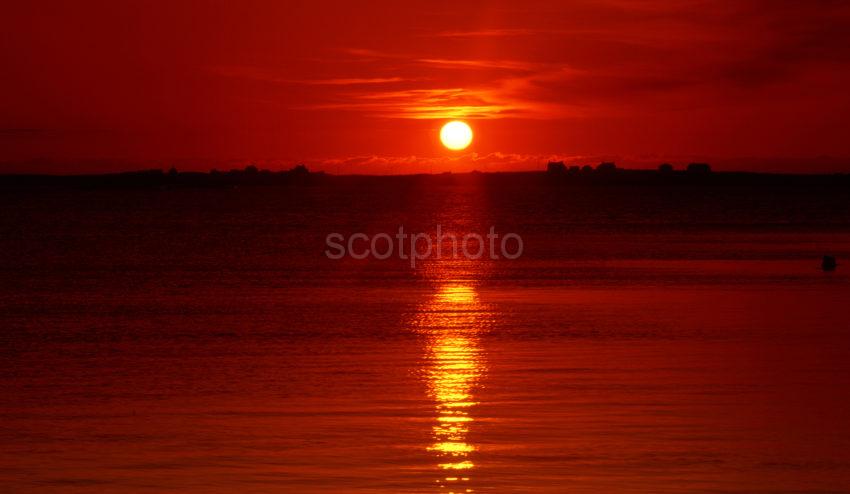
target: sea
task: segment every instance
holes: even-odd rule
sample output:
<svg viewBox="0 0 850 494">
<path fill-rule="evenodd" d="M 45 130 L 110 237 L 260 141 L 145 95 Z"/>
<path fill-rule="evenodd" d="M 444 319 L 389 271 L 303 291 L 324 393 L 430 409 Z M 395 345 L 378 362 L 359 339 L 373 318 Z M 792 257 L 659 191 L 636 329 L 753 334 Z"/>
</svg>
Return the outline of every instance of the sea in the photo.
<svg viewBox="0 0 850 494">
<path fill-rule="evenodd" d="M 850 189 L 830 185 L 556 184 L 543 175 L 454 174 L 408 177 L 330 177 L 316 182 L 275 186 L 115 188 L 27 187 L 0 190 L 0 493 L 850 493 Z M 484 240 L 455 255 L 452 237 L 436 243 L 428 256 L 422 253 L 439 228 L 460 242 Z M 823 255 L 836 256 L 839 266 L 831 273 L 820 268 Z M 386 255 L 400 228 L 409 236 Z M 417 235 L 417 259 L 411 259 L 410 235 Z M 487 234 L 499 234 L 492 250 Z"/>
</svg>

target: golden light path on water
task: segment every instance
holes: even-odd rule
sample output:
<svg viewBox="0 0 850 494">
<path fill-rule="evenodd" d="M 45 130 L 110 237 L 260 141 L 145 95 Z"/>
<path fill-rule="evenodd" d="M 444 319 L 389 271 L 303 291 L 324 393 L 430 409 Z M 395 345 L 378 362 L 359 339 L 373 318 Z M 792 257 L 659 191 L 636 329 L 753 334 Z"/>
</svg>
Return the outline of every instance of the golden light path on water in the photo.
<svg viewBox="0 0 850 494">
<path fill-rule="evenodd" d="M 429 396 L 435 401 L 435 422 L 433 426 L 433 444 L 427 449 L 436 455 L 439 469 L 444 473 L 437 481 L 442 491 L 450 493 L 474 492 L 469 483 L 471 471 L 476 467 L 472 455 L 478 449 L 467 438 L 474 421 L 473 408 L 477 404 L 474 393 L 476 385 L 485 371 L 485 364 L 480 343 L 480 337 L 487 324 L 487 313 L 482 306 L 473 285 L 453 282 L 441 285 L 433 297 L 419 309 L 417 325 L 427 338 L 426 355 L 426 377 Z"/>
</svg>

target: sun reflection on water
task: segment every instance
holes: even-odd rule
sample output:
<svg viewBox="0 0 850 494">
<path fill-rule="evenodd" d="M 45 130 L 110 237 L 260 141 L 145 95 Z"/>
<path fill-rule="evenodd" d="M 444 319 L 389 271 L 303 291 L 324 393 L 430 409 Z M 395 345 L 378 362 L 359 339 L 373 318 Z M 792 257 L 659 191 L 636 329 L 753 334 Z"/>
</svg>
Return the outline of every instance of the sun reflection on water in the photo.
<svg viewBox="0 0 850 494">
<path fill-rule="evenodd" d="M 429 395 L 435 402 L 435 419 L 432 428 L 433 443 L 427 449 L 437 456 L 437 466 L 445 473 L 436 481 L 449 492 L 471 492 L 468 476 L 459 476 L 453 472 L 468 474 L 475 466 L 473 455 L 478 448 L 468 440 L 468 436 L 475 419 L 471 411 L 477 403 L 474 392 L 477 384 L 485 370 L 485 364 L 479 340 L 482 332 L 486 328 L 488 317 L 472 284 L 449 283 L 440 286 L 437 292 L 418 312 L 417 326 L 427 338 L 426 365 L 425 373 Z"/>
</svg>

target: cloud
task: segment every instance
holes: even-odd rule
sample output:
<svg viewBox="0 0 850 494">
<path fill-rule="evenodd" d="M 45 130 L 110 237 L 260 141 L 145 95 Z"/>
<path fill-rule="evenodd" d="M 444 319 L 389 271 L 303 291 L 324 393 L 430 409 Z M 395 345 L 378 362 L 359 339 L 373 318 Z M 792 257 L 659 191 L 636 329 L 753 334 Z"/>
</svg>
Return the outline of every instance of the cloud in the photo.
<svg viewBox="0 0 850 494">
<path fill-rule="evenodd" d="M 306 164 L 312 169 L 335 173 L 398 174 L 437 173 L 445 171 L 468 172 L 473 170 L 494 172 L 499 171 L 514 171 L 545 170 L 549 161 L 562 161 L 568 166 L 598 165 L 603 162 L 615 162 L 619 167 L 634 169 L 656 169 L 660 163 L 673 163 L 677 169 L 683 169 L 687 163 L 698 161 L 710 161 L 717 169 L 730 170 L 748 169 L 756 161 L 759 166 L 769 169 L 771 165 L 779 169 L 783 168 L 792 169 L 801 163 L 812 162 L 812 159 L 790 160 L 783 164 L 775 159 L 759 161 L 752 158 L 734 158 L 720 159 L 698 155 L 677 155 L 661 154 L 639 155 L 616 155 L 551 153 L 545 154 L 493 152 L 487 153 L 470 152 L 465 154 L 450 156 L 418 156 L 414 155 L 400 156 L 366 155 L 337 158 L 307 160 Z M 847 160 L 828 158 L 816 159 L 825 170 L 846 166 Z"/>
<path fill-rule="evenodd" d="M 461 31 L 444 31 L 435 33 L 430 35 L 436 37 L 459 38 L 505 37 L 524 36 L 530 36 L 551 33 L 557 33 L 561 31 L 551 30 L 524 28 L 493 28 L 491 29 L 485 29 Z"/>
<path fill-rule="evenodd" d="M 740 87 L 758 88 L 787 80 L 810 71 L 819 66 L 846 71 L 850 56 L 846 48 L 850 43 L 850 31 L 847 27 L 850 22 L 850 6 L 845 2 L 823 0 L 804 3 L 785 1 L 777 1 L 769 3 L 755 2 L 750 8 L 754 10 L 759 7 L 764 10 L 761 29 L 754 38 L 757 42 L 748 49 L 742 50 L 717 71 L 719 76 Z M 756 15 L 751 9 L 748 15 Z"/>
<path fill-rule="evenodd" d="M 422 119 L 469 118 L 493 119 L 510 118 L 546 119 L 638 117 L 647 113 L 670 112 L 716 108 L 719 113 L 780 100 L 806 99 L 804 80 L 828 85 L 827 70 L 835 69 L 836 80 L 845 80 L 848 74 L 850 32 L 845 29 L 850 9 L 840 2 L 825 0 L 812 5 L 783 0 L 745 0 L 738 2 L 687 0 L 675 5 L 653 0 L 630 2 L 607 0 L 600 2 L 580 1 L 570 8 L 571 17 L 553 21 L 545 9 L 517 8 L 501 12 L 505 21 L 515 17 L 518 24 L 450 28 L 443 25 L 429 33 L 411 35 L 435 37 L 429 43 L 402 41 L 388 48 L 350 47 L 331 49 L 345 56 L 303 72 L 317 77 L 301 78 L 262 68 L 229 68 L 221 74 L 316 88 L 300 91 L 286 103 L 287 107 L 302 110 L 330 111 L 341 110 L 379 118 Z M 554 12 L 563 8 L 550 5 Z"/>
<path fill-rule="evenodd" d="M 495 100 L 485 91 L 460 88 L 435 88 L 433 89 L 415 89 L 396 91 L 373 92 L 349 95 L 344 101 L 315 104 L 307 107 L 314 109 L 337 109 L 362 111 L 372 116 L 382 117 L 418 119 L 469 118 L 496 118 L 504 114 L 516 112 L 518 109 L 508 104 Z"/>
<path fill-rule="evenodd" d="M 528 62 L 509 60 L 493 60 L 485 59 L 473 60 L 451 59 L 432 59 L 427 58 L 423 59 L 418 59 L 417 62 L 442 68 L 502 69 L 520 71 L 531 71 L 540 65 Z"/>
<path fill-rule="evenodd" d="M 492 83 L 479 86 L 350 92 L 334 102 L 309 105 L 305 108 L 314 109 L 330 109 L 360 111 L 374 117 L 413 119 L 437 119 L 460 118 L 490 119 L 519 117 L 537 119 L 565 118 L 577 116 L 581 109 L 556 102 L 538 100 L 528 96 L 534 94 L 533 86 L 537 81 L 553 80 L 558 72 L 519 77 L 510 77 L 497 80 Z"/>
<path fill-rule="evenodd" d="M 397 77 L 386 77 L 384 78 L 345 78 L 327 79 L 305 80 L 293 80 L 292 82 L 296 83 L 318 85 L 348 85 L 381 84 L 396 83 L 410 80 Z"/>
<path fill-rule="evenodd" d="M 306 161 L 309 166 L 318 170 L 324 170 L 334 173 L 350 173 L 353 169 L 359 173 L 425 173 L 445 171 L 473 171 L 541 170 L 550 161 L 564 161 L 568 163 L 599 163 L 598 157 L 589 157 L 559 154 L 524 154 L 495 152 L 482 154 L 473 152 L 460 155 L 444 157 L 402 156 L 390 156 L 370 155 L 311 160 Z"/>
<path fill-rule="evenodd" d="M 346 47 L 339 50 L 343 53 L 364 59 L 373 59 L 388 58 L 392 58 L 395 56 L 376 50 L 360 48 L 354 48 Z"/>
<path fill-rule="evenodd" d="M 311 85 L 343 86 L 360 85 L 385 84 L 404 82 L 411 80 L 398 77 L 374 77 L 370 78 L 356 77 L 348 77 L 317 79 L 300 79 L 281 76 L 278 71 L 271 69 L 259 67 L 245 66 L 217 66 L 210 69 L 212 72 L 222 76 L 228 77 L 249 79 L 273 83 Z"/>
<path fill-rule="evenodd" d="M 519 117 L 537 119 L 566 118 L 576 116 L 582 111 L 577 105 L 568 105 L 558 101 L 538 99 L 545 90 L 545 83 L 577 77 L 580 71 L 562 65 L 509 59 L 417 57 L 406 54 L 394 54 L 370 50 L 348 48 L 344 51 L 365 63 L 371 60 L 392 61 L 392 69 L 407 77 L 379 77 L 368 79 L 342 77 L 332 80 L 340 84 L 332 84 L 328 81 L 309 81 L 314 85 L 320 84 L 346 86 L 335 92 L 325 92 L 319 101 L 305 101 L 296 107 L 302 110 L 339 110 L 359 112 L 372 117 L 410 119 L 437 119 L 458 118 L 491 119 Z M 397 83 L 395 87 L 371 87 L 380 83 Z M 458 80 L 467 80 L 467 84 L 461 86 L 449 85 Z M 355 84 L 368 81 L 374 84 Z"/>
<path fill-rule="evenodd" d="M 690 162 L 710 162 L 713 168 L 718 170 L 733 171 L 759 169 L 780 172 L 797 172 L 801 171 L 826 173 L 848 169 L 848 158 L 824 156 L 818 157 L 782 157 L 778 158 L 726 157 L 686 154 L 603 155 L 597 154 L 582 155 L 561 153 L 539 154 L 495 152 L 485 153 L 470 152 L 465 154 L 452 156 L 418 156 L 414 155 L 400 156 L 366 155 L 335 158 L 304 160 L 310 169 L 337 174 L 359 173 L 366 174 L 403 174 L 482 171 L 488 172 L 507 171 L 543 171 L 549 161 L 562 161 L 568 166 L 596 165 L 602 162 L 615 162 L 618 167 L 629 169 L 656 169 L 660 163 L 672 163 L 676 169 L 683 169 Z"/>
<path fill-rule="evenodd" d="M 344 110 L 364 113 L 369 116 L 382 118 L 425 119 L 466 118 L 490 119 L 522 116 L 528 118 L 556 118 L 565 116 L 565 106 L 533 99 L 536 83 L 572 76 L 577 72 L 561 67 L 552 68 L 548 65 L 514 60 L 422 58 L 399 56 L 410 76 L 338 77 L 307 79 L 292 78 L 274 69 L 249 66 L 220 66 L 209 69 L 214 73 L 225 77 L 246 79 L 275 84 L 339 87 L 307 94 L 304 102 L 293 102 L 292 108 L 304 110 Z M 444 86 L 442 82 L 454 79 L 457 71 L 465 72 L 472 71 L 477 74 L 466 87 Z M 355 50 L 351 53 L 388 58 L 396 57 L 369 50 Z M 453 72 L 442 77 L 432 70 Z M 567 114 L 577 113 L 574 107 Z"/>
</svg>

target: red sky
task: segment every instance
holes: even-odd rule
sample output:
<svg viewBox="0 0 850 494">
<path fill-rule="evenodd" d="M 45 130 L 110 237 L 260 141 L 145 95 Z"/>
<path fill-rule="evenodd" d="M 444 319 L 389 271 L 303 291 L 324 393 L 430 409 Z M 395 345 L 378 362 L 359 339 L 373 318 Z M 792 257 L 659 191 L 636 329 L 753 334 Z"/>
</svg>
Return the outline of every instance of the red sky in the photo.
<svg viewBox="0 0 850 494">
<path fill-rule="evenodd" d="M 31 1 L 6 4 L 0 17 L 0 89 L 0 171 L 89 172 L 176 164 L 184 169 L 228 168 L 254 162 L 269 168 L 289 167 L 296 160 L 334 171 L 401 173 L 431 168 L 477 169 L 538 168 L 552 156 L 592 163 L 604 156 L 625 164 L 653 166 L 661 160 L 711 160 L 720 167 L 765 170 L 850 171 L 850 37 L 850 3 L 839 1 L 742 0 L 738 1 L 652 0 L 464 2 L 187 1 Z M 477 134 L 472 147 L 460 153 L 442 149 L 436 134 L 450 116 L 467 119 Z"/>
</svg>

